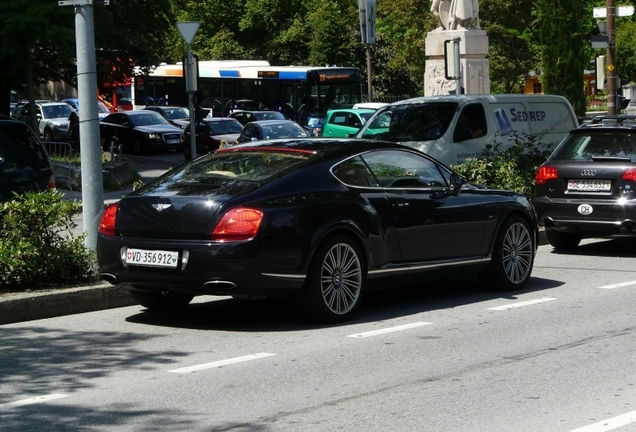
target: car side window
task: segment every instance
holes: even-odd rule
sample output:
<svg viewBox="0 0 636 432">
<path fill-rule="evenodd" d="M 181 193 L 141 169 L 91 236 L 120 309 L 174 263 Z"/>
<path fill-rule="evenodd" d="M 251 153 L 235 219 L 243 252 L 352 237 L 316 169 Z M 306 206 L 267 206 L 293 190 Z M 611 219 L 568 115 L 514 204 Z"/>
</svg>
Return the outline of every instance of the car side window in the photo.
<svg viewBox="0 0 636 432">
<path fill-rule="evenodd" d="M 256 128 L 254 125 L 248 124 L 247 126 L 246 124 L 244 135 L 248 138 L 256 138 L 258 135 Z"/>
<path fill-rule="evenodd" d="M 122 114 L 116 114 L 112 116 L 111 121 L 113 124 L 122 125 L 123 125 L 125 118 Z"/>
<path fill-rule="evenodd" d="M 346 124 L 346 113 L 342 112 L 334 112 L 331 117 L 329 121 L 330 124 L 332 124 L 340 126 L 345 126 Z"/>
<path fill-rule="evenodd" d="M 360 119 L 356 114 L 352 113 L 348 113 L 347 116 L 347 126 L 351 127 L 358 128 L 362 125 L 362 123 Z"/>
<path fill-rule="evenodd" d="M 14 125 L 10 124 L 0 130 L 0 142 L 4 143 L 7 146 L 12 145 L 19 150 L 19 152 L 27 155 L 31 158 L 47 160 L 48 158 L 47 154 L 42 145 L 30 128 L 24 124 Z"/>
<path fill-rule="evenodd" d="M 399 150 L 385 150 L 364 154 L 362 157 L 367 164 L 371 169 L 379 184 L 388 188 L 426 188 L 447 187 L 447 182 L 441 172 L 436 163 L 422 156 L 411 152 Z"/>
<path fill-rule="evenodd" d="M 457 124 L 454 131 L 453 139 L 455 142 L 459 142 L 479 137 L 485 135 L 487 132 L 484 108 L 481 103 L 477 103 L 473 104 L 469 104 L 463 108 L 458 118 Z"/>
<path fill-rule="evenodd" d="M 356 157 L 347 160 L 334 167 L 332 170 L 333 175 L 346 185 L 367 187 L 370 186 L 378 186 L 373 175 L 360 157 Z"/>
</svg>

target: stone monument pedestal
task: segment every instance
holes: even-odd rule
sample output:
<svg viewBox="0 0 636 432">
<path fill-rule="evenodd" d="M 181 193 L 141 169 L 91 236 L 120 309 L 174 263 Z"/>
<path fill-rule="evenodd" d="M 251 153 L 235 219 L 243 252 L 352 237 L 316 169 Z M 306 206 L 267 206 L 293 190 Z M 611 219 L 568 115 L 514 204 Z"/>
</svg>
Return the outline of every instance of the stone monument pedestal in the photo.
<svg viewBox="0 0 636 432">
<path fill-rule="evenodd" d="M 461 81 L 464 94 L 490 94 L 489 63 L 486 57 L 488 53 L 488 37 L 483 29 L 460 29 L 458 30 L 437 30 L 428 33 L 425 42 L 425 48 L 427 57 L 424 76 L 425 96 L 429 96 L 456 93 L 456 80 L 449 80 L 445 79 L 444 60 L 444 41 L 456 38 L 460 38 L 460 57 Z"/>
</svg>

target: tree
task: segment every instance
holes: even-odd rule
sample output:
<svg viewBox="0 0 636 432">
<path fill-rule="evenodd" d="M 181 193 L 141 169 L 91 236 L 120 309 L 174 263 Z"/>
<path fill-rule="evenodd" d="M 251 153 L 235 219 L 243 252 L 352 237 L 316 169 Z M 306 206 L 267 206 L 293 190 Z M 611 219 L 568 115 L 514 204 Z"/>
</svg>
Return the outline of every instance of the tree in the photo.
<svg viewBox="0 0 636 432">
<path fill-rule="evenodd" d="M 632 18 L 628 19 L 623 18 L 617 20 L 616 31 L 616 63 L 619 77 L 625 78 L 632 82 L 636 81 L 636 21 Z"/>
<path fill-rule="evenodd" d="M 378 1 L 376 33 L 379 41 L 373 48 L 375 82 L 381 86 L 378 90 L 391 94 L 409 95 L 414 96 L 423 94 L 423 80 L 426 62 L 425 41 L 427 32 L 435 29 L 436 25 L 435 19 L 430 11 L 430 2 L 422 2 L 418 0 L 395 0 L 391 1 Z"/>
<path fill-rule="evenodd" d="M 19 90 L 31 82 L 31 87 L 49 80 L 68 80 L 72 82 L 74 75 L 71 71 L 73 64 L 72 43 L 73 39 L 72 24 L 72 9 L 59 7 L 56 2 L 45 0 L 14 0 L 10 2 L 4 2 L 0 17 L 0 61 L 3 66 L 0 70 L 0 114 L 8 114 L 10 94 L 12 87 Z"/>
<path fill-rule="evenodd" d="M 534 40 L 531 28 L 533 18 L 531 13 L 533 0 L 481 0 L 480 5 L 480 18 L 481 28 L 486 31 L 489 39 L 489 61 L 491 84 L 491 93 L 522 93 L 527 73 L 538 69 L 539 61 L 539 48 Z"/>
<path fill-rule="evenodd" d="M 0 68 L 0 113 L 8 114 L 10 92 L 12 88 L 21 89 L 27 84 L 30 88 L 49 81 L 64 81 L 76 86 L 75 21 L 73 7 L 60 7 L 56 2 L 48 0 L 14 0 L 3 4 L 3 12 L 0 16 L 0 61 L 8 67 Z M 131 75 L 133 66 L 148 66 L 156 64 L 164 47 L 165 36 L 175 24 L 170 7 L 170 0 L 131 0 L 124 2 L 111 2 L 110 6 L 94 8 L 94 18 L 98 81 L 116 81 Z M 145 11 L 143 19 L 139 19 L 139 10 Z"/>
<path fill-rule="evenodd" d="M 543 92 L 565 96 L 570 102 L 578 116 L 583 116 L 586 111 L 586 100 L 584 92 L 583 72 L 589 61 L 588 48 L 591 31 L 592 9 L 589 0 L 537 0 L 535 4 L 536 24 L 537 31 L 541 45 Z"/>
<path fill-rule="evenodd" d="M 308 29 L 311 36 L 308 42 L 309 52 L 308 60 L 310 65 L 329 65 L 348 66 L 355 62 L 355 54 L 354 47 L 359 39 L 355 40 L 359 33 L 357 24 L 358 12 L 357 7 L 352 7 L 351 2 L 342 0 L 326 0 L 319 3 L 307 16 Z"/>
</svg>

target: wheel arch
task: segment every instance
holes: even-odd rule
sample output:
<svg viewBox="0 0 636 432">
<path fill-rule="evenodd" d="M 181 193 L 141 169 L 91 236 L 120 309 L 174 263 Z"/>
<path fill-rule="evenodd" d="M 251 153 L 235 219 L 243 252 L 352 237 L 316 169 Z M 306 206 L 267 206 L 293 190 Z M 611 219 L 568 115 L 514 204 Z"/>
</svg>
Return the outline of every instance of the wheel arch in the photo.
<svg viewBox="0 0 636 432">
<path fill-rule="evenodd" d="M 492 257 L 496 239 L 501 231 L 503 225 L 506 220 L 513 216 L 518 216 L 522 218 L 530 227 L 532 231 L 533 241 L 533 248 L 536 254 L 538 246 L 538 236 L 539 236 L 537 224 L 536 219 L 526 212 L 520 209 L 511 211 L 504 216 L 499 219 L 498 223 L 493 235 L 489 240 L 490 242 L 488 246 L 487 253 L 487 257 Z"/>
<path fill-rule="evenodd" d="M 365 278 L 369 268 L 370 259 L 369 244 L 364 232 L 354 221 L 346 220 L 333 225 L 327 226 L 317 231 L 311 239 L 310 250 L 305 265 L 305 270 L 307 271 L 316 254 L 317 249 L 326 241 L 330 238 L 339 235 L 344 235 L 350 238 L 360 250 L 363 254 L 360 258 L 364 260 L 362 267 L 365 272 Z"/>
</svg>

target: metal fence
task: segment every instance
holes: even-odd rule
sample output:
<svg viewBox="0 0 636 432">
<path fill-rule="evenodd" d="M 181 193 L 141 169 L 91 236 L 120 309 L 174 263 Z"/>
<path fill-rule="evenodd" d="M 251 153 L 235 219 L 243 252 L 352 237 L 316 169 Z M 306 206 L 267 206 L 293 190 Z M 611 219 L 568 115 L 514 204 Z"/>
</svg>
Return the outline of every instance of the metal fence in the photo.
<svg viewBox="0 0 636 432">
<path fill-rule="evenodd" d="M 396 102 L 402 100 L 409 99 L 416 96 L 408 95 L 380 95 L 374 94 L 372 100 L 370 101 L 367 94 L 363 94 L 361 99 L 365 102 L 375 102 L 389 103 Z"/>
<path fill-rule="evenodd" d="M 60 180 L 64 182 L 70 190 L 72 190 L 71 183 L 72 170 L 74 165 L 71 162 L 71 158 L 75 156 L 74 150 L 71 144 L 67 142 L 62 142 L 44 141 L 43 144 L 50 158 L 54 159 L 53 164 L 56 180 Z"/>
</svg>

